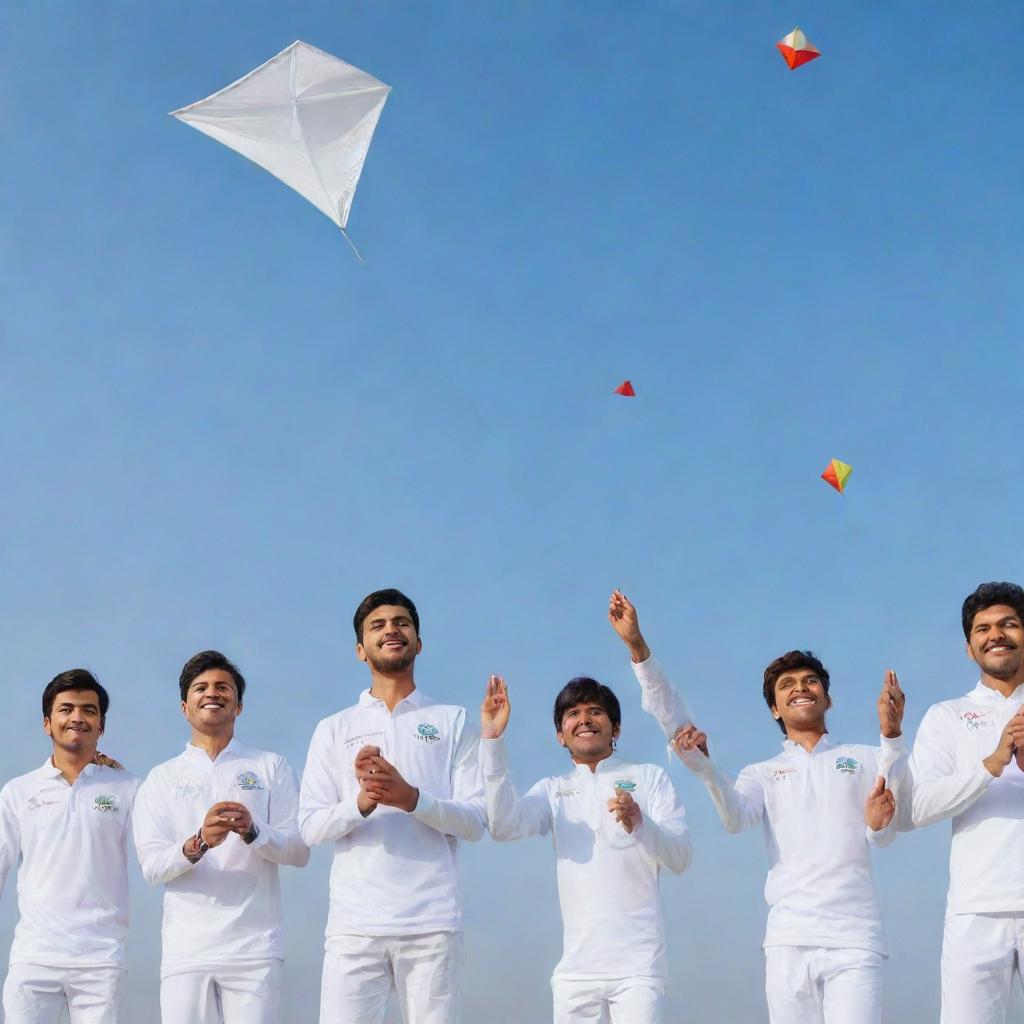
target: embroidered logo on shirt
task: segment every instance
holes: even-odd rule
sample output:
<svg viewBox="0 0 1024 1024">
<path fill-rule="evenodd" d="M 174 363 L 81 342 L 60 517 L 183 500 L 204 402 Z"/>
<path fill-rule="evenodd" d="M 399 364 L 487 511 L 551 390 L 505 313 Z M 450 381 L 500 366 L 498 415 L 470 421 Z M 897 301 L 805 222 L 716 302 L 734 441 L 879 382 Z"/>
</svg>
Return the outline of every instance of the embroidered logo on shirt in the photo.
<svg viewBox="0 0 1024 1024">
<path fill-rule="evenodd" d="M 630 792 L 636 789 L 636 782 L 630 779 L 624 779 L 622 780 L 616 780 L 614 784 L 614 789 L 623 791 Z"/>
<path fill-rule="evenodd" d="M 244 771 L 239 773 L 234 783 L 241 789 L 250 791 L 255 790 L 264 790 L 262 782 L 257 774 L 251 771 Z"/>
<path fill-rule="evenodd" d="M 420 723 L 417 727 L 417 734 L 416 738 L 427 743 L 433 743 L 440 739 L 439 731 L 436 726 L 428 723 Z"/>
<path fill-rule="evenodd" d="M 964 712 L 960 717 L 969 731 L 976 731 L 981 729 L 992 728 L 996 728 L 996 723 L 988 717 L 994 712 L 990 709 L 984 710 L 974 710 Z"/>
<path fill-rule="evenodd" d="M 773 772 L 773 780 L 777 782 L 797 776 L 797 770 L 793 768 L 776 768 Z"/>
<path fill-rule="evenodd" d="M 57 806 L 59 801 L 43 799 L 37 796 L 32 796 L 27 803 L 27 809 L 30 811 L 36 811 L 48 806 Z"/>
<path fill-rule="evenodd" d="M 839 772 L 849 774 L 856 774 L 863 772 L 863 767 L 856 759 L 849 757 L 838 757 L 835 763 L 835 767 Z"/>
<path fill-rule="evenodd" d="M 93 805 L 93 809 L 99 812 L 108 813 L 115 813 L 119 812 L 119 801 L 117 797 L 111 794 L 100 794 L 95 797 Z"/>
<path fill-rule="evenodd" d="M 181 776 L 175 782 L 175 791 L 177 799 L 188 799 L 196 795 L 200 790 L 200 786 L 194 779 L 189 776 Z"/>
<path fill-rule="evenodd" d="M 579 796 L 580 792 L 578 789 L 567 789 L 563 790 L 557 790 L 554 794 L 555 798 L 571 798 Z"/>
</svg>

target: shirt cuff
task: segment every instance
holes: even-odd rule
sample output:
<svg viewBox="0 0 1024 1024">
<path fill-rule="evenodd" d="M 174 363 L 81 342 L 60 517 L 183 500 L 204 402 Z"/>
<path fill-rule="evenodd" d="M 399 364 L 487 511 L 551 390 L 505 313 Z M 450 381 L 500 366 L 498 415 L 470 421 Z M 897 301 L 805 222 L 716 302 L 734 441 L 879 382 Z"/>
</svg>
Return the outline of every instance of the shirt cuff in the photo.
<svg viewBox="0 0 1024 1024">
<path fill-rule="evenodd" d="M 890 738 L 880 735 L 880 747 L 885 751 L 889 751 L 893 753 L 900 753 L 906 750 L 906 741 L 905 734 L 901 732 L 901 736 Z"/>
<path fill-rule="evenodd" d="M 254 817 L 251 819 L 257 830 L 258 834 L 251 844 L 246 844 L 250 850 L 256 850 L 267 844 L 270 838 L 270 831 L 268 826 Z"/>
<path fill-rule="evenodd" d="M 502 737 L 492 739 L 483 738 L 480 742 L 481 764 L 483 775 L 491 777 L 508 772 L 508 760 L 507 751 Z"/>
<path fill-rule="evenodd" d="M 424 789 L 419 789 L 417 805 L 411 813 L 411 815 L 426 824 L 432 825 L 434 816 L 431 812 L 436 804 L 436 799 Z"/>
</svg>

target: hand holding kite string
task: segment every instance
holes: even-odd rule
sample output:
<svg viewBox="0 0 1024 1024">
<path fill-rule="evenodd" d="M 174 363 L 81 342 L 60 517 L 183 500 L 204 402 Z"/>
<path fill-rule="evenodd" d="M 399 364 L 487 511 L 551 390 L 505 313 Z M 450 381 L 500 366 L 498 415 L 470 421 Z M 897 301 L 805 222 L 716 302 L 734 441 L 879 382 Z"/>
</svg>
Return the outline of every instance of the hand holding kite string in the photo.
<svg viewBox="0 0 1024 1024">
<path fill-rule="evenodd" d="M 896 673 L 891 669 L 886 672 L 881 693 L 877 704 L 881 735 L 887 738 L 895 738 L 900 737 L 906 697 L 899 685 Z"/>
<path fill-rule="evenodd" d="M 1003 771 L 1016 756 L 1020 766 L 1020 751 L 1024 744 L 1024 705 L 1022 705 L 1008 722 L 1001 735 L 996 750 L 983 760 L 984 767 L 995 777 L 1001 776 Z"/>
<path fill-rule="evenodd" d="M 672 745 L 683 762 L 692 770 L 701 771 L 709 761 L 709 752 L 707 742 L 707 734 L 691 723 L 678 729 L 673 737 Z"/>
<path fill-rule="evenodd" d="M 608 810 L 615 815 L 615 822 L 622 824 L 627 834 L 632 834 L 634 830 L 642 821 L 642 811 L 629 792 L 616 787 L 616 796 L 608 800 Z"/>
<path fill-rule="evenodd" d="M 510 715 L 510 703 L 508 695 L 508 690 L 503 678 L 492 674 L 489 679 L 480 711 L 481 729 L 481 735 L 483 739 L 496 739 L 502 736 L 507 727 Z"/>
<path fill-rule="evenodd" d="M 884 777 L 879 776 L 876 780 L 865 807 L 865 823 L 874 831 L 881 831 L 890 823 L 895 813 L 895 797 L 887 785 Z"/>
<path fill-rule="evenodd" d="M 616 589 L 610 597 L 608 617 L 613 628 L 630 650 L 633 662 L 641 663 L 650 658 L 651 652 L 640 630 L 636 609 L 621 591 Z"/>
</svg>

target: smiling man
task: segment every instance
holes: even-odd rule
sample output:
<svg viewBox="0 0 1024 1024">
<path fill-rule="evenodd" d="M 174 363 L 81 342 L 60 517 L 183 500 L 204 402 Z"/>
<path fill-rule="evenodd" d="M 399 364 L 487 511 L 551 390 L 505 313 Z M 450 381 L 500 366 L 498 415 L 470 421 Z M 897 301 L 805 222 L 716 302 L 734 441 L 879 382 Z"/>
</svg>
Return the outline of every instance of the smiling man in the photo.
<svg viewBox="0 0 1024 1024">
<path fill-rule="evenodd" d="M 245 681 L 238 669 L 220 652 L 204 651 L 188 660 L 178 679 L 182 710 L 192 732 L 183 754 L 154 768 L 139 791 L 134 828 L 138 856 L 147 882 L 165 886 L 160 1000 L 162 1024 L 276 1024 L 279 1020 L 283 941 L 278 865 L 305 866 L 310 853 L 299 834 L 297 821 L 298 787 L 295 774 L 282 756 L 243 746 L 234 736 L 236 719 L 242 713 Z"/>
<path fill-rule="evenodd" d="M 608 687 L 588 677 L 573 678 L 556 696 L 553 720 L 559 744 L 567 749 L 574 765 L 568 773 L 539 781 L 520 799 L 510 780 L 503 736 L 510 717 L 510 704 L 504 680 L 491 676 L 481 709 L 482 751 L 489 827 L 495 840 L 506 841 L 553 833 L 559 896 L 564 928 L 563 954 L 553 974 L 554 1024 L 661 1024 L 668 965 L 658 884 L 661 867 L 680 875 L 689 865 L 693 856 L 683 810 L 667 773 L 658 766 L 625 762 L 614 753 L 621 726 L 620 703 Z"/>
<path fill-rule="evenodd" d="M 457 861 L 458 839 L 477 841 L 484 832 L 484 802 L 477 755 L 478 740 L 461 707 L 436 703 L 415 687 L 413 665 L 422 648 L 417 609 L 402 592 L 390 588 L 369 594 L 359 605 L 353 618 L 357 657 L 370 667 L 370 684 L 356 704 L 321 721 L 312 737 L 302 783 L 300 822 L 303 837 L 310 846 L 327 841 L 334 844 L 321 996 L 320 1024 L 381 1024 L 394 991 L 406 1024 L 457 1024 L 463 961 L 461 905 Z"/>
<path fill-rule="evenodd" d="M 0 891 L 20 855 L 22 860 L 18 878 L 19 917 L 10 953 L 10 969 L 2 992 L 6 1024 L 59 1024 L 67 1011 L 71 1024 L 116 1024 L 118 990 L 125 963 L 125 939 L 128 925 L 127 830 L 139 779 L 118 769 L 96 752 L 110 703 L 107 691 L 86 669 L 74 669 L 58 674 L 45 688 L 42 696 L 43 730 L 52 742 L 52 753 L 41 768 L 8 782 L 0 793 Z"/>
<path fill-rule="evenodd" d="M 920 725 L 910 762 L 913 791 L 911 824 L 917 828 L 951 817 L 950 877 L 942 952 L 942 1024 L 1001 1024 L 1005 1021 L 1013 973 L 1020 975 L 1024 944 L 1024 647 L 1024 590 L 1016 584 L 993 582 L 980 585 L 962 604 L 962 624 L 969 656 L 981 672 L 978 684 L 966 696 L 932 705 Z"/>
<path fill-rule="evenodd" d="M 886 845 L 894 839 L 895 789 L 903 803 L 904 751 L 900 732 L 905 700 L 894 673 L 888 671 L 878 703 L 882 747 L 833 743 L 827 734 L 826 713 L 831 706 L 829 674 L 809 651 L 791 651 L 774 660 L 764 671 L 763 698 L 786 738 L 778 756 L 745 767 L 734 782 L 709 757 L 706 734 L 697 729 L 683 700 L 668 681 L 641 634 L 635 608 L 619 590 L 610 599 L 609 620 L 630 651 L 646 709 L 655 716 L 680 757 L 704 784 L 727 831 L 733 834 L 761 825 L 771 861 L 764 895 L 770 907 L 765 937 L 766 991 L 772 1024 L 876 1024 L 881 1021 L 882 970 L 886 953 L 879 901 L 872 876 L 869 848 Z"/>
</svg>

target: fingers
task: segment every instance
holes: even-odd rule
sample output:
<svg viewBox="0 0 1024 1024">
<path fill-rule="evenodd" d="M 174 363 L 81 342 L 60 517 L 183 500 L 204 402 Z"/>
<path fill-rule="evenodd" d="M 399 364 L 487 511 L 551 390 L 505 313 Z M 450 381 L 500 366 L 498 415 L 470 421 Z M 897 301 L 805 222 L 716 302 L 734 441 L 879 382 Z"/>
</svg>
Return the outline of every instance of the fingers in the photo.
<svg viewBox="0 0 1024 1024">
<path fill-rule="evenodd" d="M 869 796 L 869 799 L 873 799 L 882 795 L 885 790 L 885 780 L 883 776 L 878 776 L 876 780 Z"/>
</svg>

